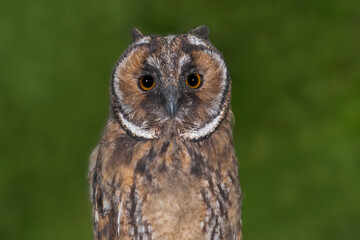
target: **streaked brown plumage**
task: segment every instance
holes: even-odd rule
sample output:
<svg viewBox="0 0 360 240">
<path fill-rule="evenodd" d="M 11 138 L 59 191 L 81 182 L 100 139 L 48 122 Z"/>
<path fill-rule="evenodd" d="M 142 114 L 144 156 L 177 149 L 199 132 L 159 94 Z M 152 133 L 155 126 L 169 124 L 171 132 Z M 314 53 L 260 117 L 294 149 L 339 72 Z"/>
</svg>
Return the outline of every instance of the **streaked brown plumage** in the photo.
<svg viewBox="0 0 360 240">
<path fill-rule="evenodd" d="M 143 36 L 138 30 L 133 32 L 134 42 L 124 54 L 115 68 L 111 89 L 112 101 L 112 111 L 99 145 L 91 155 L 89 175 L 90 187 L 94 218 L 94 239 L 146 239 L 150 240 L 165 239 L 187 240 L 204 239 L 218 239 L 241 240 L 241 193 L 238 180 L 238 168 L 232 140 L 232 131 L 233 115 L 229 108 L 231 84 L 229 75 L 221 55 L 207 40 L 207 29 L 203 26 L 184 34 L 166 37 L 154 36 Z M 149 73 L 155 80 L 155 88 L 144 92 L 139 86 L 139 78 Z M 197 73 L 202 77 L 200 86 L 196 90 L 185 85 L 189 74 Z"/>
</svg>

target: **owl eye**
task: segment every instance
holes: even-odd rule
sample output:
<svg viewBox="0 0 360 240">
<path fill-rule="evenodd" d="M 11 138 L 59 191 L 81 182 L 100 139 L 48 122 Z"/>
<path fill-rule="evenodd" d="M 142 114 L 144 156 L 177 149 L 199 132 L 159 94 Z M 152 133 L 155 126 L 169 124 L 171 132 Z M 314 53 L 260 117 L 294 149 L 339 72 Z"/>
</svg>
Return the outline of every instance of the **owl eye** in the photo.
<svg viewBox="0 0 360 240">
<path fill-rule="evenodd" d="M 196 74 L 191 74 L 187 76 L 186 80 L 186 84 L 191 88 L 195 89 L 199 87 L 201 84 L 201 76 L 199 74 L 195 73 Z"/>
<path fill-rule="evenodd" d="M 150 75 L 144 75 L 146 76 L 141 76 L 139 79 L 139 84 L 141 88 L 142 89 L 146 91 L 150 90 L 155 86 L 155 82 L 154 78 Z"/>
</svg>

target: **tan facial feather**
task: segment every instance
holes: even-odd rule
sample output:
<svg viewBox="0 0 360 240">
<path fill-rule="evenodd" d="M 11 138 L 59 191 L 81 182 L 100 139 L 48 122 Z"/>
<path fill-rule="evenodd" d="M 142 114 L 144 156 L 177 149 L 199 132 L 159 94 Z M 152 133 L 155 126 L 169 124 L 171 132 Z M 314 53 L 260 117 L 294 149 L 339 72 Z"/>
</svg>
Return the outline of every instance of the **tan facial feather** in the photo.
<svg viewBox="0 0 360 240">
<path fill-rule="evenodd" d="M 205 103 L 219 104 L 219 97 L 221 97 L 223 91 L 222 82 L 227 80 L 222 78 L 222 73 L 223 69 L 221 69 L 219 63 L 214 60 L 210 55 L 205 52 L 199 51 L 195 51 L 192 55 L 194 59 L 196 66 L 199 71 L 203 73 L 203 84 L 198 94 L 201 100 Z"/>
<path fill-rule="evenodd" d="M 129 107 L 133 109 L 137 109 L 139 103 L 144 99 L 145 95 L 138 87 L 138 78 L 140 74 L 140 70 L 145 58 L 148 54 L 148 48 L 144 46 L 145 47 L 140 47 L 136 49 L 129 55 L 124 63 L 122 63 L 122 66 L 117 69 L 116 74 L 119 79 L 120 79 L 119 83 L 119 87 L 121 94 L 121 98 L 123 105 Z"/>
<path fill-rule="evenodd" d="M 200 100 L 199 107 L 197 110 L 197 115 L 201 121 L 199 124 L 206 122 L 210 119 L 219 114 L 221 110 L 221 100 L 223 96 L 224 92 L 224 83 L 227 79 L 223 79 L 223 71 L 225 71 L 219 63 L 210 55 L 206 52 L 202 51 L 196 51 L 192 53 L 192 54 L 196 67 L 200 74 L 202 74 L 203 82 L 201 87 L 196 92 Z"/>
</svg>

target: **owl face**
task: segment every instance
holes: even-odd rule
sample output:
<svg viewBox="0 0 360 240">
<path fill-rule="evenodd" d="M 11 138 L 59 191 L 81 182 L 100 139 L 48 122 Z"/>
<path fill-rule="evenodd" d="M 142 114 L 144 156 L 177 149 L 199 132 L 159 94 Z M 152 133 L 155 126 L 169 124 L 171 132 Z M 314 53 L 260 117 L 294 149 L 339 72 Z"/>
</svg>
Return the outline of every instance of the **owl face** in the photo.
<svg viewBox="0 0 360 240">
<path fill-rule="evenodd" d="M 120 58 L 114 70 L 111 88 L 112 104 L 112 109 L 115 116 L 127 132 L 134 137 L 149 139 L 157 138 L 162 134 L 177 135 L 189 140 L 197 140 L 207 137 L 216 130 L 228 111 L 230 103 L 230 90 L 231 86 L 230 79 L 225 63 L 221 54 L 207 39 L 207 27 L 199 27 L 184 34 L 167 36 L 144 36 L 135 29 L 133 33 L 134 41 Z"/>
</svg>

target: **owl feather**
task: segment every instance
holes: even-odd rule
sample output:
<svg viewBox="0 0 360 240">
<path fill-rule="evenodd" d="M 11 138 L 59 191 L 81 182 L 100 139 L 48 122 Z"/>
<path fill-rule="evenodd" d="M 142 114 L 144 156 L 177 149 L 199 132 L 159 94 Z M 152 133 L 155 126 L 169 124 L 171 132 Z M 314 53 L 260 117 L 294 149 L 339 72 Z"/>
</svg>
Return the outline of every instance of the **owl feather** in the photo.
<svg viewBox="0 0 360 240">
<path fill-rule="evenodd" d="M 242 236 L 241 215 L 241 203 L 242 195 L 238 179 L 238 167 L 233 142 L 232 127 L 234 118 L 230 108 L 231 86 L 230 76 L 222 55 L 208 40 L 208 29 L 203 25 L 186 33 L 164 37 L 155 35 L 145 36 L 137 29 L 132 30 L 133 42 L 120 58 L 114 69 L 111 84 L 111 113 L 99 144 L 90 156 L 89 178 L 91 198 L 93 209 L 93 231 L 95 240 L 115 239 L 120 240 L 134 239 L 151 240 L 171 239 L 182 240 L 206 239 L 211 240 L 240 240 Z"/>
</svg>

